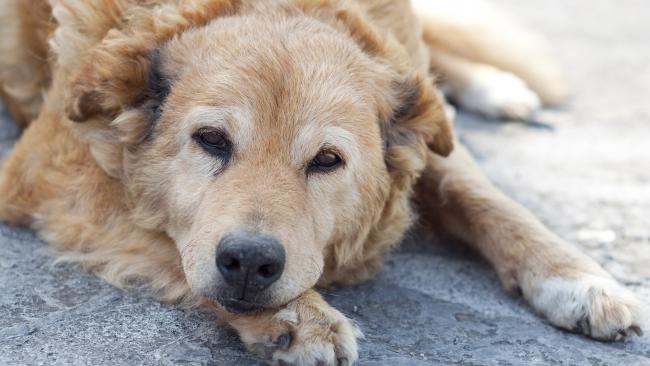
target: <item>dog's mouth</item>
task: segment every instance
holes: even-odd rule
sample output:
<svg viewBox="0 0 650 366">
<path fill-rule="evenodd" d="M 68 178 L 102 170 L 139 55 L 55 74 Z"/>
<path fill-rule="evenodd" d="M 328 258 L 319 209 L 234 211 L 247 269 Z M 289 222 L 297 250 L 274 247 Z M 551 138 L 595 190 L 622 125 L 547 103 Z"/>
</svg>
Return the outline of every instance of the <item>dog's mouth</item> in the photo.
<svg viewBox="0 0 650 366">
<path fill-rule="evenodd" d="M 267 292 L 263 292 L 255 294 L 241 293 L 234 292 L 228 288 L 214 288 L 210 291 L 203 292 L 198 294 L 204 298 L 214 303 L 230 313 L 241 314 L 246 314 L 257 313 L 269 309 L 274 308 L 278 306 L 272 300 L 271 294 Z"/>
<path fill-rule="evenodd" d="M 258 304 L 241 299 L 228 298 L 230 299 L 219 300 L 219 304 L 225 308 L 228 312 L 240 314 L 247 314 L 259 312 L 266 308 L 262 305 Z"/>
</svg>

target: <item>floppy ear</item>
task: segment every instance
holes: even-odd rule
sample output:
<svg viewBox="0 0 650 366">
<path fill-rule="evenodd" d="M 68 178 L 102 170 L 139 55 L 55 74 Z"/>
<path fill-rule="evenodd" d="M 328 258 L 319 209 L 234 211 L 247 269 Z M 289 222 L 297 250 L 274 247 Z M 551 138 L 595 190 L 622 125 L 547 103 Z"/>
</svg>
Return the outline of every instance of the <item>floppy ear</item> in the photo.
<svg viewBox="0 0 650 366">
<path fill-rule="evenodd" d="M 390 170 L 412 178 L 418 175 L 425 166 L 427 149 L 441 156 L 448 156 L 453 149 L 453 131 L 452 126 L 446 115 L 440 94 L 436 90 L 432 79 L 415 76 L 410 76 L 405 80 L 395 83 L 396 97 L 396 105 L 389 120 L 384 127 L 384 136 L 386 148 L 386 163 Z"/>
<path fill-rule="evenodd" d="M 65 113 L 70 120 L 77 122 L 83 122 L 100 115 L 105 117 L 114 118 L 123 108 L 128 109 L 136 105 L 146 89 L 150 67 L 149 55 L 155 45 L 153 40 L 138 39 L 137 41 L 117 31 L 110 31 L 99 46 L 92 50 L 85 59 L 78 72 L 71 80 L 65 102 Z"/>
<path fill-rule="evenodd" d="M 241 0 L 194 0 L 185 2 L 178 1 L 151 6 L 152 2 L 142 1 L 131 7 L 126 7 L 113 27 L 121 26 L 105 33 L 101 41 L 79 56 L 80 60 L 67 69 L 69 73 L 64 103 L 64 113 L 71 120 L 80 123 L 76 128 L 88 143 L 91 154 L 104 171 L 111 176 L 119 178 L 128 176 L 129 161 L 137 160 L 135 152 L 140 144 L 148 138 L 160 112 L 160 108 L 171 87 L 171 77 L 165 73 L 164 52 L 159 52 L 173 36 L 193 27 L 199 27 L 218 17 L 232 14 L 238 11 Z M 87 31 L 80 28 L 79 32 Z"/>
<path fill-rule="evenodd" d="M 193 27 L 199 27 L 219 16 L 230 14 L 236 11 L 241 1 L 235 0 L 200 0 L 178 5 L 163 5 L 153 8 L 143 6 L 131 8 L 125 17 L 129 22 L 123 28 L 110 30 L 98 45 L 87 53 L 76 73 L 72 76 L 65 102 L 65 113 L 70 120 L 77 122 L 84 122 L 98 116 L 114 118 L 121 112 L 147 103 L 150 98 L 161 94 L 156 89 L 157 72 L 151 68 L 156 66 L 157 55 L 155 51 L 175 35 Z"/>
<path fill-rule="evenodd" d="M 398 105 L 391 118 L 390 124 L 393 131 L 400 131 L 404 134 L 406 130 L 422 135 L 429 149 L 441 156 L 448 156 L 453 149 L 453 130 L 444 108 L 444 103 L 440 95 L 437 91 L 431 78 L 421 78 L 416 76 L 407 78 L 404 82 L 396 83 Z M 388 141 L 394 143 L 399 141 Z"/>
</svg>

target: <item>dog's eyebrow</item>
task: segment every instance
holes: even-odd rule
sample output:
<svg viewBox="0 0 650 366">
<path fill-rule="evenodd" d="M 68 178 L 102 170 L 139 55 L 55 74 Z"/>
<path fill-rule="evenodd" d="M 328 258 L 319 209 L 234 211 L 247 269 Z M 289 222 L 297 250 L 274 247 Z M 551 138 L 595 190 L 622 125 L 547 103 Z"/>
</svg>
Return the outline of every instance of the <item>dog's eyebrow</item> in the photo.
<svg viewBox="0 0 650 366">
<path fill-rule="evenodd" d="M 339 146 L 352 145 L 356 146 L 356 139 L 352 133 L 340 127 L 333 126 L 329 126 L 324 128 L 323 132 L 323 136 L 324 144 L 335 146 Z"/>
<path fill-rule="evenodd" d="M 321 129 L 318 124 L 307 124 L 308 127 L 302 129 L 294 141 L 292 149 L 292 155 L 293 163 L 297 165 L 304 163 L 304 159 L 311 159 L 313 155 L 317 154 L 320 149 L 327 146 L 335 149 L 341 152 L 346 160 L 353 160 L 353 157 L 359 155 L 358 145 L 355 137 L 352 133 L 345 129 L 337 126 L 326 126 Z"/>
<path fill-rule="evenodd" d="M 192 108 L 184 119 L 183 125 L 183 129 L 186 130 L 184 135 L 191 135 L 197 128 L 204 127 L 211 127 L 223 129 L 229 133 L 233 139 L 233 143 L 244 149 L 251 141 L 252 130 L 250 113 L 244 108 L 236 106 L 218 106 L 200 105 Z"/>
<path fill-rule="evenodd" d="M 190 110 L 185 119 L 192 128 L 198 125 L 207 125 L 217 127 L 222 127 L 228 118 L 228 116 L 232 114 L 232 109 L 225 107 L 197 106 Z"/>
</svg>

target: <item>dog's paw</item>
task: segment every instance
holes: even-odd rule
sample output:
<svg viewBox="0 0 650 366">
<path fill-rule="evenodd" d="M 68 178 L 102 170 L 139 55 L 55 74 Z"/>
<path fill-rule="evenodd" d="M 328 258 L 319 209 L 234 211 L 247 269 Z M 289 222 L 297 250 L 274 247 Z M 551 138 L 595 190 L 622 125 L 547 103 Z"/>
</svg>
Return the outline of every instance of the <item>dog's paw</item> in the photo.
<svg viewBox="0 0 650 366">
<path fill-rule="evenodd" d="M 233 325 L 238 331 L 247 349 L 268 361 L 273 365 L 338 366 L 346 366 L 353 365 L 358 358 L 358 350 L 357 341 L 362 335 L 358 327 L 341 313 L 326 303 L 318 294 L 305 296 L 293 301 L 274 313 L 256 315 L 243 322 L 237 321 Z"/>
<path fill-rule="evenodd" d="M 524 81 L 512 74 L 490 67 L 485 67 L 471 80 L 471 84 L 455 98 L 457 103 L 467 110 L 492 118 L 516 120 L 527 120 L 540 108 L 541 103 L 537 94 L 528 88 Z"/>
<path fill-rule="evenodd" d="M 529 299 L 534 308 L 547 317 L 552 324 L 565 329 L 583 334 L 599 340 L 612 341 L 622 340 L 633 334 L 641 335 L 641 305 L 635 295 L 611 278 L 596 275 L 584 274 L 574 278 L 554 277 L 541 280 L 536 287 Z"/>
</svg>

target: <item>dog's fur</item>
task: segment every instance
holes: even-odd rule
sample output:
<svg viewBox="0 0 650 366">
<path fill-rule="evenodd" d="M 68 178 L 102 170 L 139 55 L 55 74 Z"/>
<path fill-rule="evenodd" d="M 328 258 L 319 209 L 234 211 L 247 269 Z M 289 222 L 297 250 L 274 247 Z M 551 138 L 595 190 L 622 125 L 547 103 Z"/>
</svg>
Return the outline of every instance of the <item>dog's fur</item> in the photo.
<svg viewBox="0 0 650 366">
<path fill-rule="evenodd" d="M 415 12 L 408 0 L 5 0 L 0 7 L 0 83 L 3 100 L 16 120 L 27 128 L 0 174 L 0 219 L 34 228 L 68 260 L 78 262 L 117 286 L 146 286 L 164 301 L 210 305 L 237 331 L 248 348 L 273 362 L 297 364 L 352 364 L 357 358 L 358 328 L 311 289 L 316 285 L 353 284 L 370 278 L 415 219 L 414 206 L 424 222 L 445 230 L 476 247 L 495 267 L 507 291 L 520 291 L 533 307 L 557 326 L 606 340 L 623 339 L 631 330 L 639 332 L 640 311 L 637 299 L 592 260 L 548 231 L 526 210 L 501 194 L 483 177 L 465 149 L 454 138 L 445 103 L 431 76 L 438 73 L 449 97 L 460 106 L 493 117 L 525 118 L 541 105 L 559 102 L 566 92 L 558 73 L 530 35 L 493 12 L 474 17 L 442 0 L 414 0 Z M 286 249 L 287 265 L 281 278 L 259 300 L 266 309 L 252 315 L 227 312 L 211 289 L 221 281 L 213 261 L 218 239 L 241 227 L 275 235 Z M 218 159 L 205 153 L 191 136 L 204 126 L 226 130 L 235 147 L 233 160 Z M 305 167 L 324 145 L 336 151 L 345 161 L 343 168 L 324 174 L 305 174 Z"/>
</svg>

